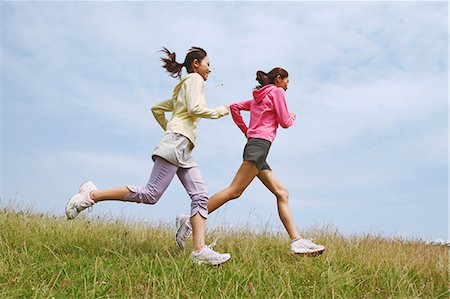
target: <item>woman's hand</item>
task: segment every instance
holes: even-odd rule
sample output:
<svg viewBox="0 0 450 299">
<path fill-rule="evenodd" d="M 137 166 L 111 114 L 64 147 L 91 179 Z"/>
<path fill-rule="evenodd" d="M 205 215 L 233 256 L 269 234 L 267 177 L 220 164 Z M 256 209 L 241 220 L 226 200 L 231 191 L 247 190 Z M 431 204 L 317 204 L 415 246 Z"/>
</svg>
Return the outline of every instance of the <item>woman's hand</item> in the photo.
<svg viewBox="0 0 450 299">
<path fill-rule="evenodd" d="M 289 113 L 291 116 L 295 118 L 296 117 L 296 113 Z"/>
</svg>

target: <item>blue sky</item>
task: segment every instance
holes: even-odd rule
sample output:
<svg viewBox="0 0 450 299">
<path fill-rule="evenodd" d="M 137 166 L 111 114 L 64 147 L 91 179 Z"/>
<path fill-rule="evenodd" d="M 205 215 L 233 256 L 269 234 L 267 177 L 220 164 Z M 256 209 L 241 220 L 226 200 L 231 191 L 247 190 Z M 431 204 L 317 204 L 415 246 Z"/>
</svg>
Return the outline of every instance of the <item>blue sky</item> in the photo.
<svg viewBox="0 0 450 299">
<path fill-rule="evenodd" d="M 345 234 L 377 233 L 427 239 L 448 238 L 448 8 L 445 2 L 55 2 L 2 2 L 2 122 L 2 180 L 0 198 L 3 206 L 12 200 L 15 205 L 62 216 L 66 202 L 84 180 L 91 179 L 100 189 L 132 184 L 146 184 L 152 165 L 150 155 L 163 133 L 149 111 L 153 104 L 170 96 L 176 81 L 163 71 L 157 51 L 164 46 L 177 53 L 178 60 L 182 60 L 188 48 L 193 45 L 205 48 L 209 55 L 212 72 L 205 91 L 208 105 L 212 107 L 250 98 L 257 70 L 269 71 L 272 67 L 281 66 L 290 72 L 290 84 L 287 96 L 289 109 L 298 115 L 296 124 L 287 130 L 280 128 L 268 160 L 275 173 L 290 191 L 290 203 L 298 228 L 307 229 L 331 225 Z M 201 120 L 198 130 L 198 144 L 195 155 L 211 195 L 228 185 L 240 164 L 245 139 L 229 117 L 216 120 Z M 254 181 L 241 198 L 230 203 L 210 216 L 209 227 L 225 226 L 281 229 L 274 198 L 259 181 Z M 173 221 L 177 213 L 188 213 L 190 201 L 176 178 L 158 204 L 153 206 L 114 202 L 97 204 L 89 217 L 115 217 L 152 222 Z M 223 81 L 224 87 L 212 86 Z"/>
</svg>

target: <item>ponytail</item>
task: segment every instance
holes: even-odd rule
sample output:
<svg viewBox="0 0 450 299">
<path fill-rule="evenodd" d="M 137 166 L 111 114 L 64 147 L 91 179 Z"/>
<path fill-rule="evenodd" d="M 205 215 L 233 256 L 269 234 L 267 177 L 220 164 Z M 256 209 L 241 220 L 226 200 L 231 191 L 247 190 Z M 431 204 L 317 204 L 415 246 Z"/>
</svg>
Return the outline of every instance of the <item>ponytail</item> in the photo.
<svg viewBox="0 0 450 299">
<path fill-rule="evenodd" d="M 267 74 L 265 72 L 261 71 L 257 71 L 256 75 L 256 79 L 260 84 L 260 85 L 258 89 L 268 84 L 269 84 L 269 80 Z"/>
<path fill-rule="evenodd" d="M 167 48 L 163 47 L 163 49 L 159 52 L 164 52 L 167 56 L 167 58 L 161 57 L 161 61 L 165 64 L 161 67 L 165 68 L 168 73 L 174 78 L 181 78 L 181 72 L 184 65 L 177 62 L 176 61 L 176 56 L 175 52 L 171 53 Z"/>
<path fill-rule="evenodd" d="M 189 49 L 184 61 L 182 64 L 176 62 L 176 54 L 170 52 L 167 48 L 163 47 L 160 51 L 166 54 L 168 58 L 161 57 L 161 61 L 165 64 L 162 67 L 166 69 L 166 71 L 172 76 L 170 77 L 181 79 L 181 72 L 183 67 L 185 67 L 188 73 L 192 73 L 193 71 L 191 67 L 194 60 L 196 60 L 200 63 L 207 55 L 206 51 L 201 48 L 197 47 L 192 47 Z"/>
<path fill-rule="evenodd" d="M 288 77 L 288 72 L 282 68 L 281 67 L 277 67 L 272 69 L 269 73 L 266 73 L 262 71 L 257 71 L 256 76 L 256 80 L 261 84 L 255 88 L 259 89 L 269 84 L 274 84 L 275 82 L 275 77 L 276 79 L 279 75 L 282 79 L 286 79 L 284 78 Z"/>
</svg>

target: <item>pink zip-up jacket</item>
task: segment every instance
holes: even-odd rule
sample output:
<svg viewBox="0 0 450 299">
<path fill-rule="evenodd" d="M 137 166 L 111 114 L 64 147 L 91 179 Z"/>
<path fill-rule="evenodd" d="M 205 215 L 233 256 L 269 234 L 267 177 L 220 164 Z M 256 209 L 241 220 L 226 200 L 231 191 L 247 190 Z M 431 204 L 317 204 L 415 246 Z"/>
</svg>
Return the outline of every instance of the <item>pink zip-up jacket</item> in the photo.
<svg viewBox="0 0 450 299">
<path fill-rule="evenodd" d="M 236 124 L 241 130 L 247 138 L 259 138 L 267 140 L 271 142 L 275 139 L 277 129 L 279 125 L 284 128 L 287 128 L 293 125 L 295 121 L 295 117 L 289 113 L 285 98 L 285 90 L 272 84 L 269 84 L 258 90 L 253 90 L 253 99 L 248 101 L 238 102 L 230 105 L 230 111 L 233 119 Z M 243 120 L 241 114 L 241 110 L 250 111 L 250 123 L 248 128 Z"/>
</svg>

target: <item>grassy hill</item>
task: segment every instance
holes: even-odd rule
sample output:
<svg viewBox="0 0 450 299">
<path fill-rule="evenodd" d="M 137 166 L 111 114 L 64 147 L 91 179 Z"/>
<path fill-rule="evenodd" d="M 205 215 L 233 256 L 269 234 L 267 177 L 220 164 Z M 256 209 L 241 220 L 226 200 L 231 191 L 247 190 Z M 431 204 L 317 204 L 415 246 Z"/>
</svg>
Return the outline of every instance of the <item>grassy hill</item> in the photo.
<svg viewBox="0 0 450 299">
<path fill-rule="evenodd" d="M 324 244 L 328 249 L 319 257 L 293 256 L 289 254 L 289 243 L 285 235 L 257 234 L 246 231 L 209 231 L 207 241 L 211 241 L 214 236 L 220 236 L 216 250 L 231 253 L 233 259 L 221 266 L 196 265 L 189 259 L 190 247 L 183 252 L 176 247 L 173 241 L 172 227 L 165 225 L 150 227 L 142 222 L 131 224 L 82 218 L 72 221 L 50 216 L 2 210 L 0 214 L 0 298 L 32 297 L 37 298 L 198 298 L 448 298 L 448 270 L 449 262 L 448 247 L 427 245 L 423 242 L 386 239 L 379 236 L 363 236 L 345 237 L 335 231 L 329 230 L 310 232 L 318 243 Z"/>
</svg>

